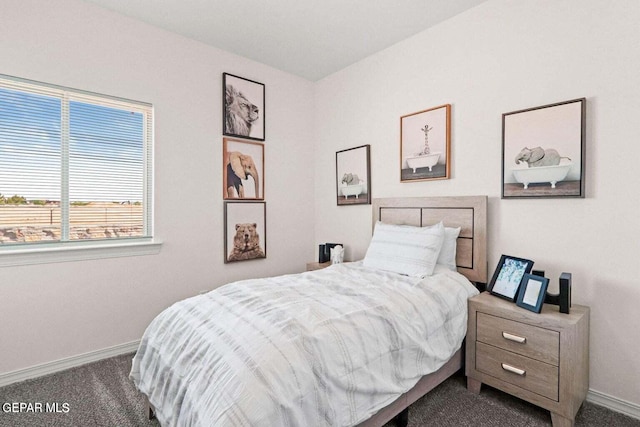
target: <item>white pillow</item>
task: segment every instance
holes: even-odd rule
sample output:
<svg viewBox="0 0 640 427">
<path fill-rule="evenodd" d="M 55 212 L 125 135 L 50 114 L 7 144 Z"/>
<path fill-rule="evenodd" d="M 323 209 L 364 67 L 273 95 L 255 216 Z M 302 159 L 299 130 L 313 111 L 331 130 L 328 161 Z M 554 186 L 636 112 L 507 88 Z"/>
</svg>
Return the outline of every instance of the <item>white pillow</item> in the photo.
<svg viewBox="0 0 640 427">
<path fill-rule="evenodd" d="M 444 237 L 444 226 L 440 223 L 427 227 L 419 227 L 387 224 L 377 221 L 373 236 L 363 261 L 364 266 L 420 278 L 432 275 L 441 249 Z"/>
<path fill-rule="evenodd" d="M 459 235 L 461 229 L 460 227 L 454 228 L 449 227 L 445 227 L 444 239 L 442 247 L 438 257 L 437 263 L 445 266 L 453 271 L 457 271 L 456 259 L 456 255 L 457 239 Z"/>
</svg>

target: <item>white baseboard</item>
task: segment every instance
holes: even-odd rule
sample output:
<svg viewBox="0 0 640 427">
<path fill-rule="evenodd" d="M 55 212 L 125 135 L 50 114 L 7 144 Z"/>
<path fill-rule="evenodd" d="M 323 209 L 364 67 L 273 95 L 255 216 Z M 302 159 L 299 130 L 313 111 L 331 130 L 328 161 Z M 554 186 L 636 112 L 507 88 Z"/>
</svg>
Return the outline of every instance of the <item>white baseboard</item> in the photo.
<svg viewBox="0 0 640 427">
<path fill-rule="evenodd" d="M 637 419 L 640 419 L 640 405 L 623 400 L 606 394 L 601 392 L 590 389 L 587 394 L 586 400 L 590 402 L 607 408 L 612 410 Z"/>
<path fill-rule="evenodd" d="M 137 350 L 140 341 L 138 340 L 103 349 L 74 356 L 2 374 L 0 374 L 0 387 L 29 379 L 51 374 L 89 363 L 116 356 L 133 352 Z M 587 394 L 587 401 L 626 415 L 640 420 L 640 405 L 622 400 L 604 393 L 590 389 Z"/>
<path fill-rule="evenodd" d="M 132 342 L 121 344 L 107 348 L 86 353 L 18 370 L 6 373 L 0 373 L 0 387 L 22 381 L 47 375 L 100 360 L 136 351 L 141 341 L 137 340 Z"/>
</svg>

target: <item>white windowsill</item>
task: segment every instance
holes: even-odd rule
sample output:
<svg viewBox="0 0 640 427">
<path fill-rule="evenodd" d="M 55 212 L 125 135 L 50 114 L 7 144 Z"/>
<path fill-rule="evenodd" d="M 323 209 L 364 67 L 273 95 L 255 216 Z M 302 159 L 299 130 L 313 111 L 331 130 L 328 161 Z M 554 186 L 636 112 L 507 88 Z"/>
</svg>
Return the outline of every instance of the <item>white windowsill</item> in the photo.
<svg viewBox="0 0 640 427">
<path fill-rule="evenodd" d="M 0 267 L 53 263 L 120 257 L 124 257 L 159 254 L 162 242 L 151 239 L 136 239 L 135 241 L 117 242 L 99 242 L 72 244 L 54 244 L 42 246 L 25 248 L 0 248 Z"/>
</svg>

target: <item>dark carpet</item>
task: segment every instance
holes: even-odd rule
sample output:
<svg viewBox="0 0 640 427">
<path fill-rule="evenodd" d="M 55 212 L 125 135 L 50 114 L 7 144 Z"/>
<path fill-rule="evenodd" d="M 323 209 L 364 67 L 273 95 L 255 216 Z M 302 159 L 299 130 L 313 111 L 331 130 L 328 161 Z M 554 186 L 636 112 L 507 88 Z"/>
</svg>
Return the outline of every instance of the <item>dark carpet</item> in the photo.
<svg viewBox="0 0 640 427">
<path fill-rule="evenodd" d="M 143 426 L 159 427 L 157 421 L 147 421 L 145 401 L 128 378 L 132 355 L 123 355 L 51 375 L 14 384 L 0 388 L 0 427 L 79 426 L 132 427 Z M 467 391 L 465 379 L 460 373 L 452 377 L 410 407 L 409 416 L 409 426 L 521 426 L 525 427 L 550 426 L 551 422 L 549 412 L 484 385 L 479 396 Z M 640 427 L 640 421 L 585 401 L 577 415 L 576 426 L 591 427 L 613 426 L 620 427 Z M 13 404 L 33 404 L 17 412 L 22 408 Z"/>
</svg>

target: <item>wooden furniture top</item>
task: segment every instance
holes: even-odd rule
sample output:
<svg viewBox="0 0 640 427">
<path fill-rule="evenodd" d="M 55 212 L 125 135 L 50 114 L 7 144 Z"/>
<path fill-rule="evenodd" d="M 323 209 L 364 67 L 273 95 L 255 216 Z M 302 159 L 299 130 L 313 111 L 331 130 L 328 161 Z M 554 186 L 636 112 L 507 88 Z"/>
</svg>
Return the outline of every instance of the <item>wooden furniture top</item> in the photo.
<svg viewBox="0 0 640 427">
<path fill-rule="evenodd" d="M 431 225 L 441 221 L 447 227 L 462 227 L 457 242 L 457 251 L 456 262 L 459 272 L 473 282 L 487 283 L 487 196 L 460 196 L 458 197 L 419 197 L 397 198 L 381 198 L 373 199 L 373 227 L 379 221 L 391 224 L 422 226 Z"/>
</svg>

